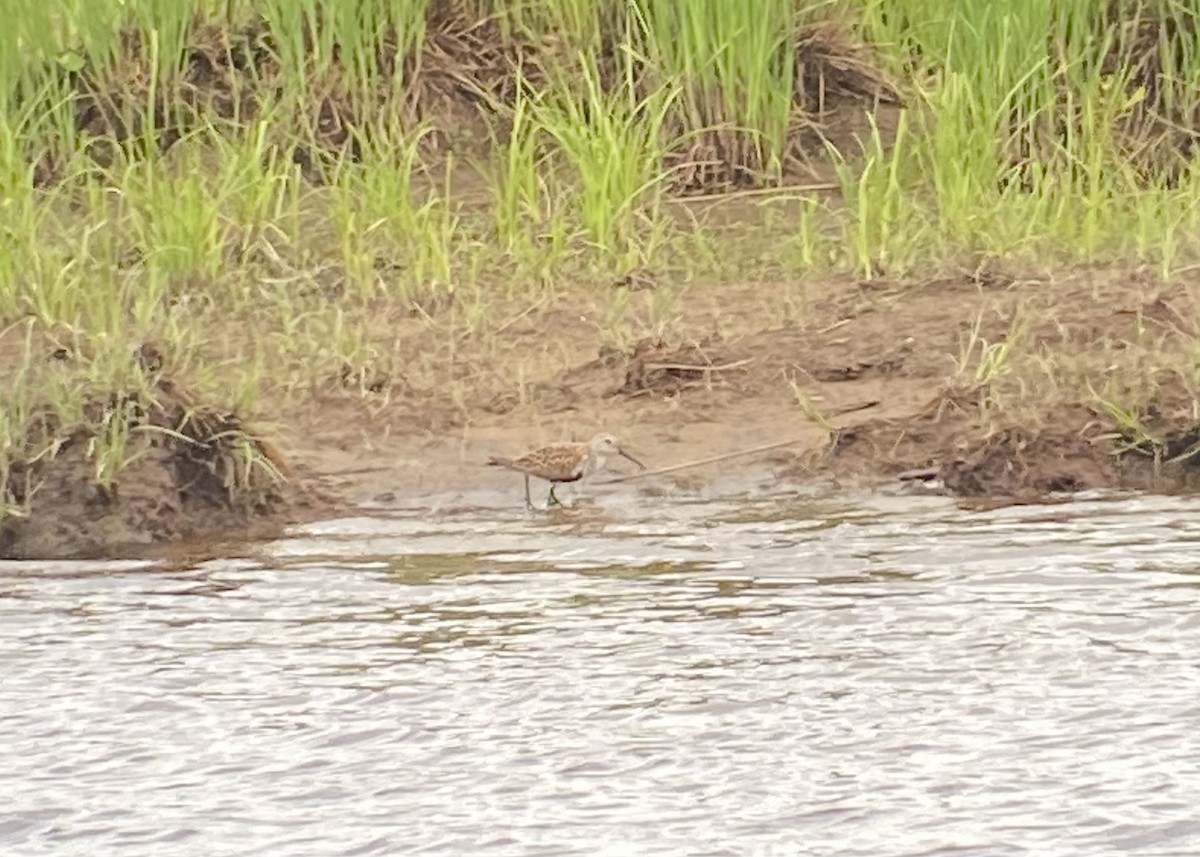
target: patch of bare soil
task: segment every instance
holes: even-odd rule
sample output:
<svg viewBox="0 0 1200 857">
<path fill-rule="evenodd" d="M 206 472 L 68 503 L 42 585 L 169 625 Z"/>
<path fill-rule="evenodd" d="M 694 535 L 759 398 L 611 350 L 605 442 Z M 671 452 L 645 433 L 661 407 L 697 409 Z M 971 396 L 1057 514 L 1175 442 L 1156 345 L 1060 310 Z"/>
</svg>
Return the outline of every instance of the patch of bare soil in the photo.
<svg viewBox="0 0 1200 857">
<path fill-rule="evenodd" d="M 957 496 L 1029 499 L 1060 492 L 1118 488 L 1174 490 L 1194 485 L 1200 424 L 1195 393 L 1184 382 L 1190 371 L 1176 372 L 1169 367 L 1185 365 L 1196 340 L 1195 309 L 1186 283 L 1160 283 L 1138 272 L 1076 271 L 1061 281 L 1013 281 L 1000 293 L 957 291 L 946 281 L 926 283 L 896 305 L 887 317 L 851 319 L 842 329 L 856 354 L 884 353 L 885 359 L 848 359 L 837 349 L 809 359 L 809 366 L 820 366 L 831 352 L 842 370 L 809 372 L 817 382 L 845 384 L 874 371 L 923 380 L 915 407 L 896 409 L 838 429 L 818 466 L 832 472 L 895 476 L 905 480 L 940 480 L 946 491 Z M 999 382 L 972 382 L 973 362 L 964 364 L 963 345 L 974 337 L 993 344 L 1019 334 L 1010 376 Z M 1099 391 L 1123 373 L 1127 383 L 1146 386 L 1136 408 L 1136 424 L 1123 422 L 1109 409 Z M 1069 368 L 1071 385 L 1039 389 L 1045 369 Z M 1021 317 L 1041 319 L 1021 335 L 1015 327 Z M 997 404 L 992 397 L 1004 385 L 1016 392 Z M 895 391 L 880 391 L 886 401 Z"/>
<path fill-rule="evenodd" d="M 1043 498 L 1052 493 L 1123 487 L 1173 489 L 1193 480 L 1192 454 L 1200 433 L 1194 397 L 1178 376 L 1163 377 L 1142 402 L 1138 432 L 1114 419 L 1098 395 L 1123 360 L 1133 385 L 1149 378 L 1147 361 L 1166 367 L 1183 364 L 1196 338 L 1186 319 L 1195 318 L 1188 283 L 1164 283 L 1135 270 L 1083 269 L 1056 276 L 967 272 L 921 280 L 826 281 L 804 322 L 780 326 L 769 304 L 751 311 L 762 285 L 725 285 L 692 295 L 685 330 L 614 351 L 586 321 L 587 305 L 571 305 L 506 331 L 504 355 L 485 372 L 455 376 L 460 393 L 414 374 L 404 392 L 384 404 L 335 396 L 296 414 L 286 445 L 302 472 L 347 502 L 376 501 L 438 511 L 465 503 L 518 504 L 520 485 L 482 465 L 490 455 L 515 455 L 543 443 L 613 431 L 652 468 L 670 467 L 775 443 L 791 444 L 772 453 L 683 470 L 623 486 L 626 491 L 688 491 L 715 482 L 746 484 L 830 478 L 896 486 L 937 479 L 946 492 L 965 497 Z M 971 342 L 1000 343 L 1019 335 L 1009 371 L 991 383 L 974 380 L 981 352 L 967 348 Z M 1064 367 L 1055 383 L 1041 387 L 1042 364 Z M 416 349 L 429 346 L 410 333 L 398 333 Z M 724 307 L 744 308 L 735 324 Z"/>
</svg>

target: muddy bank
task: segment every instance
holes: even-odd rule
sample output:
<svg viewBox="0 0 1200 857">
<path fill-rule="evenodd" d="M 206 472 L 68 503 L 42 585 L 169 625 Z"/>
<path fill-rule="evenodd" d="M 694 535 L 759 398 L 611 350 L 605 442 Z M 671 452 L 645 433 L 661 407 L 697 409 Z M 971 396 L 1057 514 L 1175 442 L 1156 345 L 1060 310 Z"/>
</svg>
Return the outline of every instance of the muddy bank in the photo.
<svg viewBox="0 0 1200 857">
<path fill-rule="evenodd" d="M 952 495 L 1026 501 L 1058 492 L 1121 488 L 1173 491 L 1190 487 L 1195 476 L 1191 453 L 1200 431 L 1192 392 L 1196 312 L 1188 279 L 1166 283 L 1138 269 L 1105 267 L 1052 274 L 1024 271 L 951 274 L 897 281 L 823 280 L 803 322 L 771 327 L 767 311 L 731 318 L 735 308 L 751 305 L 750 286 L 723 286 L 709 304 L 697 293 L 686 332 L 668 341 L 645 339 L 618 353 L 564 321 L 581 308 L 566 310 L 553 343 L 569 355 L 561 363 L 545 358 L 517 392 L 501 380 L 535 362 L 520 348 L 524 332 L 514 325 L 508 340 L 508 366 L 495 366 L 491 384 L 479 377 L 457 405 L 435 386 L 409 385 L 406 396 L 374 409 L 360 398 L 348 420 L 345 399 L 314 402 L 297 412 L 286 444 L 304 472 L 345 500 L 451 507 L 483 489 L 519 501 L 519 484 L 480 465 L 491 454 L 511 454 L 558 439 L 584 439 L 599 429 L 616 432 L 653 467 L 666 467 L 789 440 L 795 443 L 779 450 L 629 483 L 625 490 L 656 493 L 701 490 L 712 483 L 775 484 L 819 479 L 864 482 L 891 489 L 929 482 Z"/>
<path fill-rule="evenodd" d="M 180 34 L 171 80 L 157 80 L 160 44 L 153 28 L 124 30 L 106 60 L 66 53 L 40 71 L 80 149 L 65 151 L 57 134 L 27 148 L 30 210 L 64 211 L 47 219 L 25 239 L 26 260 L 50 260 L 20 284 L 0 325 L 0 389 L 32 397 L 0 410 L 0 556 L 86 555 L 207 536 L 270 534 L 286 523 L 363 503 L 445 512 L 467 504 L 519 508 L 519 482 L 482 466 L 492 456 L 613 431 L 654 468 L 722 459 L 623 485 L 618 490 L 667 494 L 859 479 L 898 490 L 923 485 L 961 496 L 1015 499 L 1126 485 L 1165 490 L 1189 485 L 1200 427 L 1193 270 L 1167 282 L 1133 265 L 1067 269 L 976 258 L 963 270 L 919 270 L 901 280 L 887 271 L 912 262 L 852 227 L 873 204 L 884 222 L 927 194 L 889 191 L 888 202 L 865 203 L 886 152 L 895 177 L 937 164 L 902 152 L 938 149 L 933 135 L 956 100 L 910 98 L 940 68 L 919 44 L 864 39 L 871 27 L 792 16 L 773 67 L 787 70 L 792 114 L 768 158 L 759 132 L 736 130 L 735 100 L 681 80 L 682 90 L 664 104 L 653 178 L 604 206 L 634 213 L 613 235 L 646 231 L 660 237 L 627 245 L 592 235 L 583 212 L 566 201 L 587 189 L 584 169 L 554 132 L 555 111 L 516 132 L 519 113 L 549 96 L 572 95 L 579 65 L 572 45 L 457 3 L 431 2 L 419 45 L 398 22 L 361 30 L 358 42 L 319 42 L 320 18 L 195 19 Z M 1123 178 L 1111 186 L 1099 169 L 1090 199 L 1118 201 L 1150 184 L 1172 186 L 1192 156 L 1196 111 L 1162 72 L 1193 22 L 1145 17 L 1139 3 L 1064 20 L 1111 35 L 1103 53 L 1086 55 L 1129 86 L 1129 99 L 1112 117 L 1113 154 Z M 1059 178 L 1076 189 L 1080 159 L 1071 141 L 1091 139 L 1090 110 L 1067 107 L 1080 87 L 1064 73 L 1043 81 L 1064 105 L 998 121 L 999 159 L 1012 167 L 999 177 L 981 174 L 979 186 L 1041 193 Z M 654 58 L 661 32 L 632 25 L 625 4 L 609 4 L 584 65 L 595 73 L 599 89 L 645 99 L 674 76 L 665 54 Z M 241 202 L 240 159 L 194 221 L 165 230 L 175 194 L 152 192 L 200 165 L 245 155 L 245 175 L 266 180 L 258 205 Z M 55 357 L 8 334 L 28 318 L 40 336 L 85 343 L 95 351 L 89 366 L 59 380 L 57 422 L 40 417 L 42 385 L 25 364 Z M 173 340 L 183 374 L 166 385 L 154 370 L 122 388 L 124 351 L 140 337 Z M 1124 252 L 1154 253 L 1161 222 L 1187 233 L 1187 193 L 1172 224 L 1175 199 L 1128 214 L 1144 242 Z M 978 224 L 940 209 L 912 225 L 914 239 L 941 226 Z M 510 187 L 525 187 L 521 216 L 490 211 Z M 187 372 L 204 377 L 209 398 L 180 400 Z M 494 242 L 503 219 L 529 244 Z M 391 162 L 419 126 L 408 168 Z M 870 279 L 811 273 L 814 269 L 872 270 Z M 125 167 L 154 165 L 142 190 Z M 361 207 L 355 199 L 378 182 L 381 198 Z M 744 449 L 777 444 L 769 454 L 730 458 Z"/>
<path fill-rule="evenodd" d="M 0 516 L 0 558 L 113 557 L 136 553 L 151 545 L 198 539 L 271 537 L 290 521 L 326 512 L 332 503 L 295 482 L 286 462 L 270 441 L 255 434 L 237 414 L 205 405 L 161 373 L 161 357 L 151 345 L 133 354 L 134 361 L 145 364 L 152 382 L 143 388 L 83 399 L 76 420 L 69 421 L 48 401 L 30 401 L 31 414 L 20 442 L 4 451 L 6 460 L 0 492 L 6 514 Z M 39 366 L 47 375 L 30 387 L 47 386 L 56 366 L 73 358 L 60 350 Z"/>
<path fill-rule="evenodd" d="M 952 495 L 1024 502 L 1061 492 L 1128 487 L 1164 491 L 1190 489 L 1196 480 L 1193 453 L 1200 442 L 1193 355 L 1197 334 L 1190 279 L 1165 282 L 1138 270 L 1109 267 L 1060 273 L 957 273 L 904 281 L 831 279 L 812 286 L 804 319 L 780 325 L 768 304 L 756 308 L 749 294 L 762 285 L 695 287 L 685 315 L 671 338 L 642 338 L 624 350 L 613 347 L 590 320 L 596 308 L 567 295 L 541 315 L 510 325 L 484 356 L 465 344 L 458 364 L 417 360 L 438 348 L 432 332 L 413 321 L 391 320 L 378 334 L 393 347 L 407 349 L 406 374 L 379 385 L 348 384 L 266 404 L 280 426 L 271 443 L 256 444 L 250 471 L 231 449 L 213 445 L 241 426 L 232 416 L 211 414 L 179 438 L 188 417 L 178 401 L 147 412 L 135 456 L 115 485 L 101 489 L 88 437 L 44 432 L 43 455 L 14 470 L 9 499 L 29 502 L 30 514 L 3 523 L 0 553 L 8 558 L 100 554 L 182 539 L 269 535 L 290 522 L 368 505 L 443 513 L 479 505 L 520 513 L 521 479 L 483 466 L 490 455 L 515 455 L 535 445 L 611 430 L 652 468 L 663 468 L 790 440 L 782 449 L 588 491 L 662 495 L 782 488 L 815 480 L 874 485 L 890 491 L 931 484 Z M 240 472 L 247 490 L 230 492 Z"/>
</svg>

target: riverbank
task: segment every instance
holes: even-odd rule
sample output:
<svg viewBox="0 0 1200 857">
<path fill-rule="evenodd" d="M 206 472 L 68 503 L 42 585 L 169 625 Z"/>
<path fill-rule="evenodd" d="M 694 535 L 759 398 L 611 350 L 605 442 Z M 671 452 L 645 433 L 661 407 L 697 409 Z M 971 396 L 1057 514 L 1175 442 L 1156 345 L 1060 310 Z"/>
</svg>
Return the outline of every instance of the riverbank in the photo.
<svg viewBox="0 0 1200 857">
<path fill-rule="evenodd" d="M 629 482 L 614 490 L 685 496 L 706 491 L 776 489 L 822 479 L 900 490 L 907 481 L 937 480 L 949 494 L 1025 503 L 1054 493 L 1119 487 L 1172 491 L 1191 486 L 1194 468 L 1188 454 L 1199 430 L 1189 383 L 1196 338 L 1192 295 L 1200 282 L 1187 273 L 1168 283 L 1142 271 L 1106 266 L 1057 273 L 993 269 L 921 279 L 859 281 L 847 277 L 808 284 L 812 294 L 803 321 L 777 324 L 769 304 L 755 302 L 762 286 L 742 286 L 736 314 L 726 310 L 733 287 L 729 282 L 689 290 L 686 315 L 670 340 L 640 339 L 629 352 L 614 352 L 594 323 L 598 304 L 565 296 L 508 325 L 501 339 L 503 358 L 462 345 L 453 364 L 419 359 L 434 349 L 434 335 L 419 319 L 394 319 L 380 342 L 407 372 L 274 402 L 270 454 L 283 480 L 242 511 L 249 535 L 266 535 L 291 521 L 350 511 L 361 505 L 425 509 L 438 514 L 485 504 L 520 511 L 521 480 L 482 465 L 489 456 L 606 430 L 616 433 L 654 469 L 793 440 L 795 444 L 766 453 Z M 107 549 L 126 543 L 227 535 L 243 526 L 210 496 L 209 512 L 180 525 L 179 485 L 161 477 L 175 470 L 154 459 L 135 462 L 120 481 L 121 514 L 95 515 L 95 501 L 83 488 L 94 476 L 86 457 L 59 455 L 39 498 L 55 514 L 29 517 L 10 551 L 32 555 Z M 631 305 L 651 302 L 653 288 L 630 295 Z"/>
<path fill-rule="evenodd" d="M 1197 430 L 1192 391 L 1196 279 L 1189 272 L 1168 283 L 1143 270 L 1104 266 L 1051 273 L 997 268 L 918 279 L 859 281 L 847 278 L 808 285 L 816 293 L 802 323 L 774 324 L 768 306 L 752 309 L 760 286 L 743 286 L 740 315 L 726 312 L 732 285 L 690 292 L 687 328 L 668 341 L 641 339 L 628 353 L 612 353 L 588 321 L 594 306 L 571 302 L 509 327 L 507 357 L 457 390 L 417 376 L 405 380 L 405 393 L 388 401 L 342 396 L 311 402 L 289 416 L 284 443 L 297 470 L 354 500 L 407 503 L 436 496 L 443 503 L 484 488 L 520 495 L 512 477 L 480 466 L 487 457 L 561 439 L 584 439 L 597 430 L 613 430 L 656 469 L 795 439 L 794 445 L 764 454 L 646 479 L 639 490 L 687 492 L 741 470 L 760 480 L 852 479 L 891 487 L 914 478 L 942 481 L 948 493 L 1025 500 L 1051 493 L 1127 487 L 1172 490 L 1188 483 L 1191 466 L 1187 456 Z"/>
<path fill-rule="evenodd" d="M 841 5 L 813 19 L 782 0 L 767 11 L 685 31 L 717 42 L 681 45 L 663 15 L 703 10 L 645 0 L 634 17 L 624 3 L 595 3 L 565 46 L 562 20 L 482 15 L 467 4 L 414 4 L 424 37 L 408 46 L 401 23 L 319 22 L 228 8 L 228 22 L 198 8 L 174 30 L 132 28 L 102 51 L 100 41 L 7 66 L 12 120 L 0 148 L 7 225 L 0 257 L 0 556 L 101 554 L 172 540 L 268 536 L 288 523 L 377 503 L 443 510 L 476 503 L 520 506 L 520 485 L 480 462 L 546 442 L 612 431 L 655 468 L 791 441 L 773 452 L 621 484 L 620 491 L 681 492 L 832 478 L 888 486 L 935 483 L 954 495 L 1016 501 L 1091 488 L 1189 488 L 1193 446 L 1200 441 L 1196 370 L 1200 179 L 1186 131 L 1200 92 L 1176 67 L 1192 30 L 1166 10 L 1113 12 L 1050 2 L 1019 20 L 964 3 L 957 29 L 916 0 Z M 84 32 L 31 16 L 58 39 Z M 1003 35 L 1018 24 L 1052 43 Z M 718 45 L 747 62 L 722 66 Z"/>
</svg>

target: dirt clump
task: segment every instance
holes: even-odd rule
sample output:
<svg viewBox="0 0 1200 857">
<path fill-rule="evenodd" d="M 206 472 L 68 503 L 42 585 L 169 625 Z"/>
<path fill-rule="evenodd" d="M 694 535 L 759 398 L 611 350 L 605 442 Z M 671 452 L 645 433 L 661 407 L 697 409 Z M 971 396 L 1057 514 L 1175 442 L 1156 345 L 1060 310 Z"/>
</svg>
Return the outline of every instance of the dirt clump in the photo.
<svg viewBox="0 0 1200 857">
<path fill-rule="evenodd" d="M 0 522 L 0 559 L 92 557 L 112 557 L 126 550 L 171 541 L 227 536 L 248 537 L 276 533 L 309 502 L 286 481 L 291 469 L 271 444 L 252 435 L 236 414 L 195 405 L 168 380 L 159 381 L 152 396 L 132 392 L 85 400 L 81 422 L 69 426 L 47 409 L 36 412 L 28 422 L 20 454 L 10 457 L 1 491 L 9 512 Z"/>
<path fill-rule="evenodd" d="M 674 348 L 659 340 L 644 340 L 638 343 L 624 361 L 625 365 L 624 382 L 607 395 L 639 396 L 651 394 L 661 396 L 675 395 L 692 388 L 712 389 L 714 385 L 734 386 L 739 370 L 743 370 L 754 358 L 734 355 L 728 346 L 710 338 L 703 342 L 693 342 Z"/>
<path fill-rule="evenodd" d="M 1100 434 L 1095 416 L 1084 408 L 1075 408 L 1037 425 L 982 426 L 972 414 L 973 403 L 969 393 L 945 391 L 919 411 L 901 416 L 873 419 L 837 433 L 824 469 L 892 475 L 902 479 L 939 480 L 947 493 L 964 497 L 1022 497 L 1114 487 L 1119 478 L 1113 448 Z"/>
<path fill-rule="evenodd" d="M 1072 428 L 1050 426 L 1034 431 L 1016 426 L 971 443 L 957 455 L 941 464 L 938 474 L 947 491 L 958 496 L 1005 496 L 1014 497 L 1076 492 L 1109 487 L 1114 483 L 1113 457 L 1110 449 L 1090 441 Z"/>
</svg>

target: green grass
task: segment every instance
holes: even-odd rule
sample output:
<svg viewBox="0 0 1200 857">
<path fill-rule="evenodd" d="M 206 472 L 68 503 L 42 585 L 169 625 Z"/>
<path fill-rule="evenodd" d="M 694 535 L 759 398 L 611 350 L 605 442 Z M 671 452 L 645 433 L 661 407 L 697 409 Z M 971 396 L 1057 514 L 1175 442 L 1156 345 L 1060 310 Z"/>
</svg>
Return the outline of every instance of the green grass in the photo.
<svg viewBox="0 0 1200 857">
<path fill-rule="evenodd" d="M 794 118 L 794 73 L 799 24 L 808 4 L 787 0 L 766 0 L 752 4 L 714 4 L 703 0 L 631 0 L 635 49 L 645 58 L 648 86 L 677 86 L 681 93 L 669 112 L 674 133 L 692 135 L 691 155 L 696 158 L 721 157 L 757 173 L 778 177 L 789 149 L 789 130 Z"/>
<path fill-rule="evenodd" d="M 1139 24 L 1158 14 L 1180 19 L 1186 4 L 1125 3 L 1119 27 L 1102 28 L 1096 4 L 1083 0 L 1022 0 L 1009 4 L 877 0 L 863 19 L 868 32 L 882 43 L 898 48 L 912 78 L 918 119 L 913 141 L 896 170 L 922 178 L 907 192 L 896 190 L 905 207 L 917 206 L 933 228 L 928 240 L 936 246 L 1002 254 L 1018 253 L 1080 259 L 1136 255 L 1170 270 L 1182 254 L 1195 254 L 1195 246 L 1180 246 L 1178 223 L 1193 223 L 1195 169 L 1163 144 L 1176 122 L 1200 104 L 1195 65 L 1197 33 L 1165 32 L 1147 46 L 1133 43 Z M 1145 62 L 1147 48 L 1164 69 L 1159 80 L 1138 79 L 1136 62 Z M 1146 177 L 1147 170 L 1165 175 L 1170 167 L 1176 168 L 1175 186 Z M 1147 84 L 1160 88 L 1159 104 L 1147 103 Z M 911 55 L 918 51 L 922 65 L 913 73 Z"/>
<path fill-rule="evenodd" d="M 127 0 L 122 3 L 0 1 L 8 25 L 0 35 L 0 344 L 12 361 L 0 410 L 0 486 L 11 464 L 35 454 L 23 441 L 31 419 L 48 407 L 62 426 L 88 426 L 98 485 L 114 485 L 138 446 L 121 407 L 92 418 L 84 404 L 154 386 L 128 356 L 150 340 L 207 403 L 254 413 L 265 392 L 300 395 L 338 383 L 370 396 L 375 375 L 401 377 L 405 369 L 387 338 L 397 318 L 410 319 L 441 345 L 416 357 L 424 368 L 466 385 L 472 359 L 503 360 L 507 331 L 572 290 L 594 292 L 631 270 L 670 271 L 673 286 L 642 302 L 625 292 L 601 293 L 595 324 L 604 339 L 624 347 L 639 335 L 666 336 L 677 322 L 687 282 L 703 278 L 778 279 L 800 284 L 819 271 L 851 271 L 868 278 L 1000 256 L 1060 264 L 1137 258 L 1168 276 L 1200 256 L 1200 171 L 1179 153 L 1200 99 L 1200 40 L 1178 0 L 1127 4 L 1113 26 L 1103 26 L 1091 0 L 776 0 L 742 5 L 686 0 L 556 0 L 544 1 Z M 857 122 L 859 143 L 821 142 L 814 104 L 842 102 L 843 118 L 874 105 L 837 94 L 893 79 L 904 103 Z M 752 224 L 733 229 L 674 199 L 680 190 L 722 193 L 733 181 L 765 187 Z M 803 311 L 805 288 L 790 285 L 762 298 L 790 320 Z M 805 191 L 804 156 L 836 183 L 836 192 Z M 78 359 L 47 370 L 45 351 L 67 345 Z M 1134 37 L 1152 21 L 1173 21 L 1148 42 Z M 461 125 L 487 120 L 483 135 L 466 136 Z M 0 518 L 15 507 L 0 495 Z"/>
</svg>

